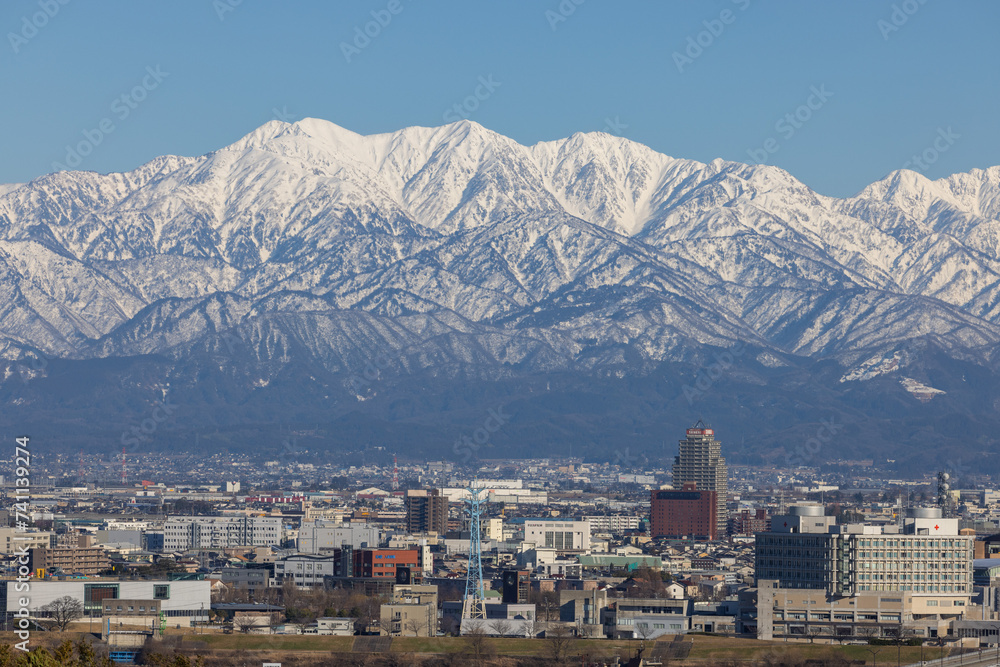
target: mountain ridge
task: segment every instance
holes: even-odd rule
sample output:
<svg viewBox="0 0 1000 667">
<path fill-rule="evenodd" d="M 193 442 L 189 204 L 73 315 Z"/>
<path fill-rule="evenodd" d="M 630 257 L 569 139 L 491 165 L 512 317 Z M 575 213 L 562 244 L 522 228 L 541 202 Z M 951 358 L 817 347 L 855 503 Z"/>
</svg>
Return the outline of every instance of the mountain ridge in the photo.
<svg viewBox="0 0 1000 667">
<path fill-rule="evenodd" d="M 923 348 L 997 372 L 1000 346 L 1000 166 L 931 181 L 916 172 L 895 171 L 846 199 L 821 196 L 778 167 L 713 160 L 707 163 L 671 157 L 619 136 L 590 132 L 526 147 L 470 121 L 363 136 L 320 119 L 293 122 L 271 121 L 228 146 L 199 157 L 163 156 L 125 173 L 61 172 L 0 189 L 0 288 L 4 303 L 0 339 L 6 382 L 17 388 L 25 358 L 103 360 L 155 357 L 176 388 L 182 369 L 218 373 L 240 395 L 273 385 L 303 363 L 343 385 L 323 392 L 341 409 L 358 408 L 371 398 L 346 385 L 377 354 L 390 358 L 393 373 L 448 381 L 503 382 L 547 372 L 622 378 L 647 375 L 666 365 L 706 363 L 711 351 L 749 343 L 761 359 L 837 363 L 842 378 L 865 359 Z M 915 382 L 940 387 L 920 373 L 922 355 L 912 351 L 902 356 Z M 944 385 L 938 404 L 962 393 Z"/>
</svg>

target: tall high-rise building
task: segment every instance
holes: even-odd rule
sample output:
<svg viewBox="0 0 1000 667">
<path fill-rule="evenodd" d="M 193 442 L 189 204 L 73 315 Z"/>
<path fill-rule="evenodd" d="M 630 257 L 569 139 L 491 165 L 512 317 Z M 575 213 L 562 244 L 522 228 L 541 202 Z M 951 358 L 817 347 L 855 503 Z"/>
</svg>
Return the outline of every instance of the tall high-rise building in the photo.
<svg viewBox="0 0 1000 667">
<path fill-rule="evenodd" d="M 724 532 L 728 523 L 727 505 L 728 471 L 725 460 L 721 455 L 721 443 L 715 439 L 713 430 L 699 420 L 695 426 L 686 430 L 686 438 L 679 441 L 679 454 L 675 459 L 673 467 L 673 486 L 680 489 L 684 483 L 695 482 L 698 489 L 716 492 L 717 514 L 716 524 L 720 533 Z"/>
<path fill-rule="evenodd" d="M 448 513 L 448 500 L 446 496 L 441 495 L 438 489 L 428 490 L 407 490 L 405 498 L 406 519 L 407 529 L 410 533 L 435 533 L 442 535 L 447 531 Z"/>
</svg>

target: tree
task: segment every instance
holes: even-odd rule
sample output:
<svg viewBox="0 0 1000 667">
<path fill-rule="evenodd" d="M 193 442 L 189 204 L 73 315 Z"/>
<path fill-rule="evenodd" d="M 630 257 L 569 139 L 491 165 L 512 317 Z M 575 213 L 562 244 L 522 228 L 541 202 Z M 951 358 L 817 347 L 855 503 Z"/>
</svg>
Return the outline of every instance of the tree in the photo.
<svg viewBox="0 0 1000 667">
<path fill-rule="evenodd" d="M 371 626 L 380 622 L 381 616 L 381 606 L 385 600 L 382 596 L 367 596 L 356 592 L 349 600 L 351 607 L 351 616 L 357 618 L 356 627 L 357 631 L 363 634 L 369 632 Z"/>
<path fill-rule="evenodd" d="M 233 622 L 234 628 L 241 633 L 246 634 L 250 633 L 254 629 L 260 627 L 264 627 L 265 621 L 258 615 L 237 613 L 234 617 Z"/>
<path fill-rule="evenodd" d="M 570 630 L 563 626 L 559 626 L 546 631 L 545 636 L 548 643 L 548 652 L 555 664 L 562 664 L 567 659 L 574 640 L 574 638 Z"/>
<path fill-rule="evenodd" d="M 635 628 L 635 633 L 643 640 L 647 640 L 651 638 L 654 633 L 654 629 L 652 623 L 647 620 L 640 622 L 636 622 L 634 626 Z"/>
<path fill-rule="evenodd" d="M 665 597 L 665 583 L 659 572 L 647 567 L 641 567 L 636 570 L 632 577 L 636 584 L 629 593 L 627 597 L 652 598 L 660 598 Z"/>
<path fill-rule="evenodd" d="M 512 623 L 506 619 L 502 618 L 493 621 L 490 625 L 494 632 L 502 638 L 511 634 L 513 627 Z"/>
<path fill-rule="evenodd" d="M 460 622 L 455 616 L 447 616 L 442 618 L 441 625 L 441 631 L 448 635 L 456 636 L 460 634 Z"/>
<path fill-rule="evenodd" d="M 301 634 L 304 628 L 316 620 L 317 614 L 311 609 L 299 607 L 288 607 L 285 612 L 288 623 L 298 629 Z"/>
<path fill-rule="evenodd" d="M 810 639 L 810 643 L 814 643 L 815 639 L 825 633 L 825 630 L 823 626 L 815 625 L 810 625 L 806 628 L 806 632 Z"/>
<path fill-rule="evenodd" d="M 427 624 L 426 621 L 420 618 L 415 617 L 407 620 L 404 625 L 404 630 L 407 631 L 412 632 L 414 637 L 420 636 Z"/>
<path fill-rule="evenodd" d="M 483 665 L 485 661 L 490 655 L 492 651 L 492 644 L 488 639 L 486 634 L 479 624 L 474 627 L 469 629 L 465 634 L 467 638 L 467 646 L 472 657 L 477 665 Z"/>
<path fill-rule="evenodd" d="M 529 596 L 529 602 L 536 604 L 536 607 L 545 622 L 551 621 L 554 615 L 557 616 L 557 611 L 559 607 L 559 600 L 558 593 L 554 591 L 546 591 L 544 592 L 532 590 Z"/>
<path fill-rule="evenodd" d="M 41 607 L 40 611 L 44 612 L 48 618 L 47 623 L 51 629 L 65 632 L 70 624 L 83 617 L 84 609 L 83 603 L 79 600 L 71 596 L 67 595 L 56 599 Z"/>
</svg>

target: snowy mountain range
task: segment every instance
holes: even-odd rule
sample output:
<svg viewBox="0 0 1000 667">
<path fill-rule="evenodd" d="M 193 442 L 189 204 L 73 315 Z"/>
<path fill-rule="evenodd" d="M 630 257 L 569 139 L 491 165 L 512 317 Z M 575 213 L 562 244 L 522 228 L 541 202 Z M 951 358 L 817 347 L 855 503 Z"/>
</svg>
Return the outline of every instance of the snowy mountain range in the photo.
<svg viewBox="0 0 1000 667">
<path fill-rule="evenodd" d="M 469 121 L 364 137 L 320 119 L 294 123 L 270 122 L 231 145 L 199 158 L 163 156 L 127 173 L 60 172 L 0 189 L 0 356 L 7 360 L 5 383 L 21 389 L 50 375 L 51 364 L 156 358 L 163 376 L 135 383 L 153 394 L 184 383 L 198 369 L 227 377 L 235 392 L 260 391 L 302 363 L 325 377 L 330 401 L 362 403 L 380 393 L 372 378 L 416 376 L 493 382 L 548 373 L 601 377 L 643 377 L 676 362 L 703 369 L 718 349 L 746 343 L 757 366 L 774 369 L 805 363 L 836 363 L 845 386 L 873 377 L 852 368 L 905 351 L 891 373 L 936 354 L 994 372 L 1000 358 L 1000 166 L 932 181 L 913 171 L 896 171 L 846 200 L 819 195 L 776 166 L 675 159 L 618 136 L 592 132 L 527 147 Z M 916 368 L 905 371 L 916 385 L 937 387 Z"/>
</svg>

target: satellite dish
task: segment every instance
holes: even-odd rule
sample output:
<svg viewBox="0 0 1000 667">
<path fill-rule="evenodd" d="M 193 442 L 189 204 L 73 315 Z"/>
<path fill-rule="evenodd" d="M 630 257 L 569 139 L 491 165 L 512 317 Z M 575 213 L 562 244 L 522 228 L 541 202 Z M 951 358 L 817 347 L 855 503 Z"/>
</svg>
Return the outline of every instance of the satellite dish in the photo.
<svg viewBox="0 0 1000 667">
<path fill-rule="evenodd" d="M 942 473 L 942 479 L 946 481 L 950 479 L 950 475 L 946 472 L 944 473 Z"/>
</svg>

